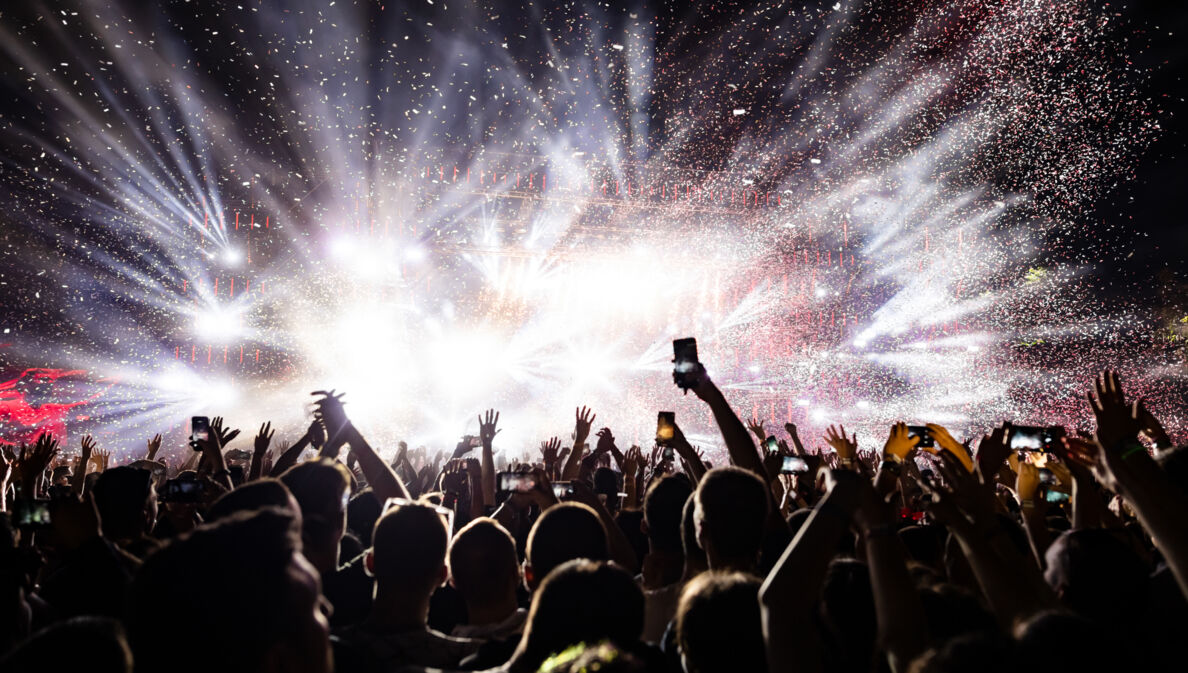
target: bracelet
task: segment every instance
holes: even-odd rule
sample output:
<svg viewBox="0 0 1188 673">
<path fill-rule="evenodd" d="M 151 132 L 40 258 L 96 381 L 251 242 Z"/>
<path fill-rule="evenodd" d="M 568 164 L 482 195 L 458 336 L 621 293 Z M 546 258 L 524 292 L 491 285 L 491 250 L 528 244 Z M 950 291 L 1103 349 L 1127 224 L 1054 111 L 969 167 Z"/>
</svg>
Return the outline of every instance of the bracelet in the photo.
<svg viewBox="0 0 1188 673">
<path fill-rule="evenodd" d="M 1146 447 L 1140 444 L 1132 444 L 1123 450 L 1121 454 L 1121 459 L 1127 459 L 1132 456 L 1139 453 L 1147 453 Z"/>
<path fill-rule="evenodd" d="M 882 457 L 882 462 L 886 463 L 888 462 L 892 462 L 896 464 L 901 464 L 904 459 L 898 455 L 893 453 L 884 453 Z"/>
<path fill-rule="evenodd" d="M 1024 499 L 1020 502 L 1022 509 L 1034 509 L 1036 505 L 1034 499 Z"/>
</svg>

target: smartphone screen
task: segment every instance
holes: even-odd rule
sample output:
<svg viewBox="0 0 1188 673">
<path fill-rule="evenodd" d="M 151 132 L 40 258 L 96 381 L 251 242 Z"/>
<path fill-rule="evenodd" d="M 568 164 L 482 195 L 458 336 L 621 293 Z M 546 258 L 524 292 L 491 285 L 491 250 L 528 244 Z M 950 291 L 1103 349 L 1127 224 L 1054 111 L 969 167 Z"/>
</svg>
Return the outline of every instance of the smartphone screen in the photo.
<svg viewBox="0 0 1188 673">
<path fill-rule="evenodd" d="M 657 444 L 664 444 L 672 440 L 675 434 L 675 412 L 665 411 L 660 411 L 658 415 L 656 437 Z"/>
<path fill-rule="evenodd" d="M 210 423 L 209 417 L 201 416 L 194 416 L 192 419 L 192 424 L 191 441 L 205 442 L 209 439 Z"/>
<path fill-rule="evenodd" d="M 1048 490 L 1045 497 L 1046 501 L 1050 503 L 1058 503 L 1070 501 L 1070 494 L 1059 491 L 1052 490 Z"/>
<path fill-rule="evenodd" d="M 1010 449 L 1014 451 L 1031 452 L 1046 452 L 1047 442 L 1047 428 L 1028 426 L 1011 426 L 1008 437 Z"/>
<path fill-rule="evenodd" d="M 173 479 L 165 482 L 161 492 L 161 500 L 166 502 L 185 503 L 193 503 L 200 502 L 204 494 L 204 486 L 202 482 L 190 479 Z"/>
<path fill-rule="evenodd" d="M 554 496 L 559 499 L 563 499 L 572 498 L 574 494 L 574 488 L 572 482 L 561 482 L 552 484 Z"/>
<path fill-rule="evenodd" d="M 930 448 L 935 446 L 935 441 L 929 432 L 926 426 L 908 426 L 909 437 L 918 437 L 920 440 L 917 445 L 918 448 Z"/>
<path fill-rule="evenodd" d="M 778 441 L 775 436 L 768 436 L 764 443 L 766 450 L 769 454 L 778 452 L 779 448 Z"/>
<path fill-rule="evenodd" d="M 13 520 L 16 526 L 26 528 L 45 528 L 50 526 L 52 522 L 50 510 L 50 502 L 46 500 L 28 500 L 18 497 L 13 504 Z"/>
<path fill-rule="evenodd" d="M 698 363 L 698 357 L 695 337 L 673 340 L 674 358 L 674 379 L 679 387 L 687 388 L 692 385 L 692 376 L 696 371 Z"/>
<path fill-rule="evenodd" d="M 674 460 L 675 456 L 673 448 L 670 446 L 665 446 L 662 455 L 662 460 L 670 462 Z"/>
<path fill-rule="evenodd" d="M 502 472 L 497 475 L 497 490 L 510 493 L 525 493 L 529 492 L 535 488 L 536 484 L 534 477 L 530 474 L 507 472 Z"/>
<path fill-rule="evenodd" d="M 794 456 L 784 456 L 781 468 L 781 473 L 787 474 L 800 473 L 805 473 L 809 470 L 807 463 L 801 458 Z"/>
</svg>

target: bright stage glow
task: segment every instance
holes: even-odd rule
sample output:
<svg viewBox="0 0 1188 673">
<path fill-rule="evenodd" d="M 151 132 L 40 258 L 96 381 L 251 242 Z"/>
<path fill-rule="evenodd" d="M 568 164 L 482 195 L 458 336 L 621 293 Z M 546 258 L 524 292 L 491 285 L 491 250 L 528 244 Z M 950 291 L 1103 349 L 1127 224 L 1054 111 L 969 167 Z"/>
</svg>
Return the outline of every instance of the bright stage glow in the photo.
<svg viewBox="0 0 1188 673">
<path fill-rule="evenodd" d="M 665 8 L 547 4 L 532 21 L 545 29 L 503 40 L 497 20 L 436 5 L 389 6 L 382 22 L 363 3 L 339 2 L 302 14 L 268 3 L 236 15 L 236 35 L 220 35 L 180 5 L 163 7 L 165 29 L 90 11 L 29 27 L 0 26 L 0 45 L 27 75 L 17 94 L 29 110 L 68 110 L 60 127 L 25 118 L 0 130 L 13 153 L 12 211 L 30 214 L 38 241 L 75 241 L 74 247 L 30 247 L 28 277 L 48 280 L 24 310 L 61 321 L 15 330 L 13 356 L 126 376 L 124 399 L 92 415 L 124 418 L 135 404 L 139 435 L 202 406 L 221 407 L 254 424 L 269 417 L 297 437 L 307 422 L 306 392 L 327 387 L 346 391 L 350 413 L 386 448 L 401 438 L 447 447 L 489 406 L 505 412 L 498 446 L 516 452 L 572 430 L 573 407 L 590 404 L 624 441 L 650 441 L 657 409 L 673 410 L 689 437 L 719 441 L 706 410 L 671 384 L 671 339 L 695 335 L 701 358 L 738 410 L 775 425 L 801 423 L 806 441 L 837 420 L 869 437 L 888 422 L 922 413 L 968 427 L 978 418 L 1079 422 L 1069 402 L 1089 369 L 1130 341 L 1134 311 L 1092 301 L 1095 259 L 1067 259 L 1067 242 L 1157 135 L 1160 120 L 1113 22 L 1086 0 L 1009 1 L 925 11 L 892 25 L 870 26 L 860 3 L 795 10 L 770 2 L 726 25 L 677 22 L 667 40 L 697 47 L 676 57 L 657 46 Z M 1124 354 L 1136 377 L 1165 370 L 1161 349 L 1140 344 Z M 740 34 L 756 36 L 744 60 L 730 47 Z M 104 55 L 90 61 L 75 48 L 81 35 Z M 873 35 L 859 54 L 847 35 Z M 969 14 L 958 30 L 944 17 Z M 82 63 L 61 67 L 66 50 Z"/>
<path fill-rule="evenodd" d="M 247 331 L 242 309 L 231 306 L 216 305 L 196 311 L 193 316 L 193 327 L 195 335 L 202 340 L 215 343 L 228 343 L 245 335 Z"/>
</svg>

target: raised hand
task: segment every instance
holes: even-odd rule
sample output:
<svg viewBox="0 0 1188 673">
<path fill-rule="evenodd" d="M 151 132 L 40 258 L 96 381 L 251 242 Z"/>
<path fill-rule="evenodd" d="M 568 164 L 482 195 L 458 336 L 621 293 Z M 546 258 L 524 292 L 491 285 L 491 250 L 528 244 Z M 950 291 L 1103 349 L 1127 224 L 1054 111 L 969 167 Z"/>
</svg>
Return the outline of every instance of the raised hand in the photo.
<svg viewBox="0 0 1188 673">
<path fill-rule="evenodd" d="M 792 423 L 786 423 L 784 427 L 793 443 L 793 446 L 797 456 L 803 456 L 807 454 L 798 435 L 797 426 Z"/>
<path fill-rule="evenodd" d="M 146 455 L 145 459 L 151 461 L 155 461 L 158 452 L 162 444 L 162 435 L 158 433 L 146 441 Z"/>
<path fill-rule="evenodd" d="M 310 444 L 315 450 L 320 451 L 325 442 L 325 430 L 320 420 L 314 420 L 310 425 L 307 431 L 307 437 Z"/>
<path fill-rule="evenodd" d="M 1032 461 L 1021 458 L 1018 463 L 1018 471 L 1016 481 L 1015 490 L 1022 506 L 1027 507 L 1034 507 L 1041 482 L 1039 469 Z"/>
<path fill-rule="evenodd" d="M 97 447 L 97 445 L 94 439 L 91 435 L 87 434 L 82 437 L 80 441 L 80 455 L 84 463 L 87 461 Z"/>
<path fill-rule="evenodd" d="M 221 449 L 225 448 L 227 444 L 240 435 L 240 429 L 224 428 L 224 419 L 221 417 L 214 417 L 211 422 L 211 438 L 217 441 L 216 448 Z"/>
<path fill-rule="evenodd" d="M 965 468 L 967 472 L 972 472 L 975 468 L 968 449 L 954 438 L 944 427 L 937 424 L 926 424 L 930 434 L 934 439 L 936 444 L 939 448 L 952 454 Z M 924 450 L 940 455 L 940 451 L 936 447 Z"/>
<path fill-rule="evenodd" d="M 486 411 L 484 415 L 479 415 L 479 438 L 484 448 L 491 448 L 495 435 L 501 430 L 496 429 L 500 414 L 496 410 L 491 409 Z"/>
<path fill-rule="evenodd" d="M 646 465 L 645 460 L 639 447 L 633 446 L 628 449 L 625 455 L 622 470 L 624 475 L 635 475 Z"/>
<path fill-rule="evenodd" d="M 93 450 L 91 458 L 95 465 L 95 471 L 100 472 L 106 471 L 110 463 L 111 454 L 110 451 L 97 448 Z"/>
<path fill-rule="evenodd" d="M 1136 418 L 1138 422 L 1140 432 L 1154 442 L 1156 448 L 1163 449 L 1172 448 L 1171 440 L 1161 423 L 1148 409 L 1145 398 L 1139 400 L 1136 406 Z"/>
<path fill-rule="evenodd" d="M 597 416 L 587 407 L 583 406 L 575 410 L 575 437 L 574 446 L 577 447 L 581 445 L 589 435 L 594 420 Z"/>
<path fill-rule="evenodd" d="M 988 478 L 998 473 L 1002 466 L 1012 454 L 1008 438 L 1010 427 L 1009 423 L 1003 423 L 998 427 L 994 428 L 989 435 L 984 436 L 979 443 L 975 457 L 978 466 Z"/>
<path fill-rule="evenodd" d="M 560 459 L 559 454 L 561 443 L 558 437 L 554 437 L 541 443 L 540 449 L 545 470 L 551 474 L 555 474 L 555 469 Z"/>
<path fill-rule="evenodd" d="M 263 454 L 268 450 L 270 443 L 275 432 L 272 428 L 269 421 L 261 425 L 260 429 L 254 439 L 254 449 L 255 453 Z"/>
<path fill-rule="evenodd" d="M 342 400 L 345 393 L 336 393 L 336 390 L 332 389 L 328 391 L 315 391 L 310 394 L 319 397 L 315 402 L 316 407 L 314 413 L 315 418 L 321 422 L 329 438 L 334 438 L 345 426 L 349 422 L 344 407 Z"/>
<path fill-rule="evenodd" d="M 831 425 L 828 429 L 824 438 L 829 446 L 833 448 L 837 455 L 840 464 L 846 468 L 852 466 L 857 452 L 856 432 L 853 436 L 847 436 L 844 426 L 839 425 L 836 429 Z"/>
<path fill-rule="evenodd" d="M 766 440 L 767 435 L 762 422 L 757 419 L 751 419 L 747 424 L 747 428 L 756 436 L 761 443 Z"/>
<path fill-rule="evenodd" d="M 1139 404 L 1127 404 L 1118 374 L 1112 370 L 1100 373 L 1095 383 L 1096 399 L 1093 393 L 1086 394 L 1097 421 L 1096 438 L 1103 448 L 1112 449 L 1119 449 L 1128 444 L 1136 444 L 1139 431 L 1138 410 Z"/>
<path fill-rule="evenodd" d="M 883 459 L 895 462 L 904 462 L 908 456 L 918 445 L 920 438 L 911 436 L 906 423 L 898 422 L 892 425 L 888 438 L 883 449 Z"/>
</svg>

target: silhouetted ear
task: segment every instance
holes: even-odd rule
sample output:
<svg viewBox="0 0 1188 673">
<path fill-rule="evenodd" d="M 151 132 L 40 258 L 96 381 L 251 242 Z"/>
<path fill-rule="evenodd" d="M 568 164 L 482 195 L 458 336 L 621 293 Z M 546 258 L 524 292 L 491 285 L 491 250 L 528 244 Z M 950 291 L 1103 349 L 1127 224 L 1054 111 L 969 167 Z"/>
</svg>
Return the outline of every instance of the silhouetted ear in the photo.
<svg viewBox="0 0 1188 673">
<path fill-rule="evenodd" d="M 374 556 L 372 548 L 368 548 L 365 552 L 364 557 L 364 567 L 366 574 L 370 577 L 374 577 Z"/>
</svg>

